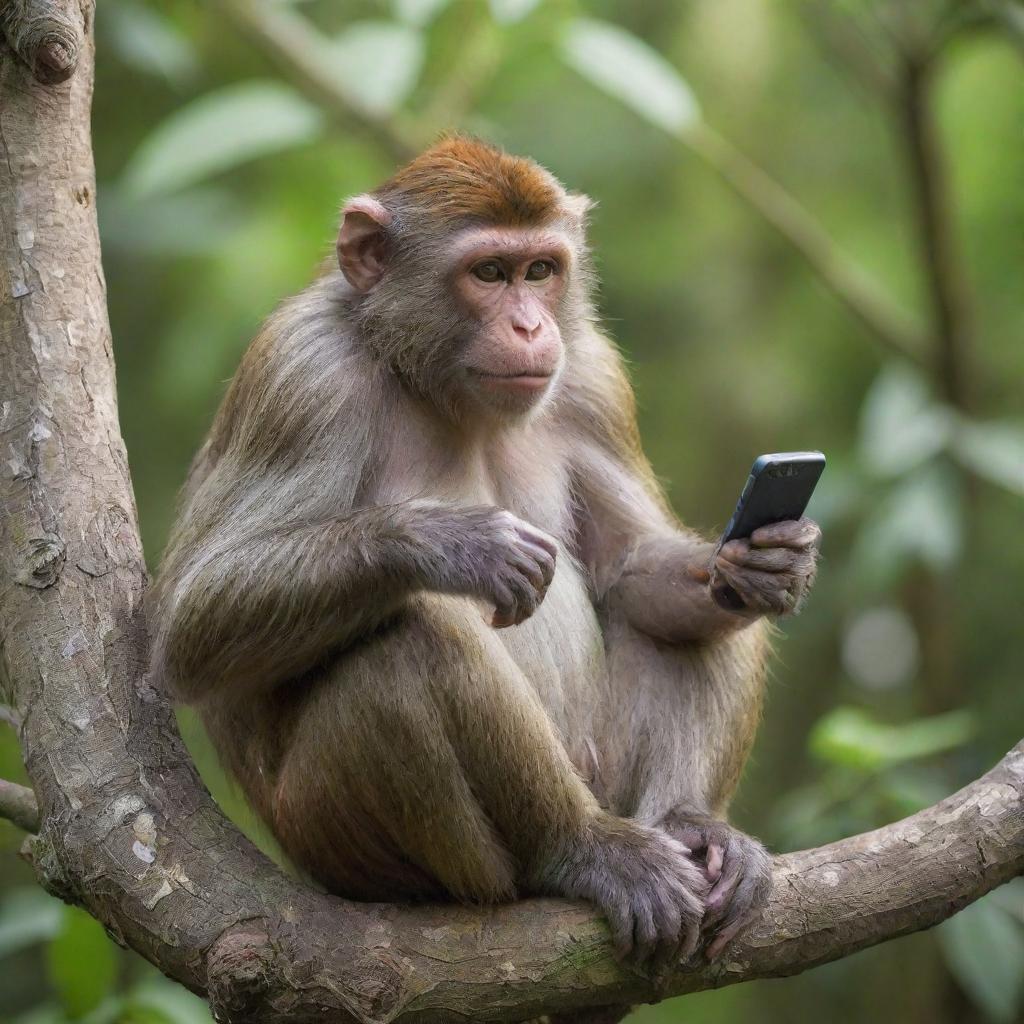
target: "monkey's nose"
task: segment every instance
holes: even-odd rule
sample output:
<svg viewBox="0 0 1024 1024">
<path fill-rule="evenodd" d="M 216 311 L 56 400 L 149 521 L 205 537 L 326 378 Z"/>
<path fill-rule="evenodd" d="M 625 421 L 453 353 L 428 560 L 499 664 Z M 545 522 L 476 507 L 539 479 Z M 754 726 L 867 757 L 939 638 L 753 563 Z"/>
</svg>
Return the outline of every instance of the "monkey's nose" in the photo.
<svg viewBox="0 0 1024 1024">
<path fill-rule="evenodd" d="M 512 326 L 514 331 L 517 336 L 528 342 L 534 341 L 540 333 L 541 327 L 541 322 L 539 318 L 535 320 L 516 317 L 512 318 Z"/>
</svg>

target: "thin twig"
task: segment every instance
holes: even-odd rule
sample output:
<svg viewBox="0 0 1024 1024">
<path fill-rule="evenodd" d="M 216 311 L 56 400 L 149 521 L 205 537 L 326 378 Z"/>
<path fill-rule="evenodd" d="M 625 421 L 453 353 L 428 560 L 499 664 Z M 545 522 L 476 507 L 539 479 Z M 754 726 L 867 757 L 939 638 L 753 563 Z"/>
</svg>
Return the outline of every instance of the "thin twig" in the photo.
<svg viewBox="0 0 1024 1024">
<path fill-rule="evenodd" d="M 458 58 L 439 85 L 422 113 L 422 121 L 432 129 L 443 130 L 457 126 L 471 113 L 477 98 L 493 77 L 501 61 L 503 50 L 503 38 L 490 18 L 485 16 L 477 18 L 467 37 L 460 43 Z"/>
<path fill-rule="evenodd" d="M 830 0 L 811 0 L 802 6 L 804 18 L 827 52 L 832 55 L 871 93 L 888 94 L 894 85 L 892 70 L 878 52 L 877 44 L 873 43 L 863 25 L 847 11 L 840 12 Z"/>
<path fill-rule="evenodd" d="M 968 285 L 960 254 L 954 242 L 953 219 L 943 157 L 930 102 L 932 64 L 909 53 L 904 58 L 898 101 L 898 109 L 902 130 L 899 135 L 906 149 L 911 194 L 916 216 L 917 232 L 928 293 L 934 343 L 934 373 L 943 398 L 960 410 L 969 410 L 971 386 L 969 364 L 970 343 Z"/>
<path fill-rule="evenodd" d="M 924 359 L 926 339 L 923 329 L 913 316 L 891 299 L 863 269 L 841 250 L 810 212 L 767 173 L 711 127 L 704 123 L 688 132 L 683 139 L 690 149 L 716 171 L 725 181 L 802 255 L 821 280 L 870 331 L 877 341 L 892 353 L 921 364 Z"/>
<path fill-rule="evenodd" d="M 332 59 L 325 49 L 325 39 L 305 18 L 281 4 L 270 4 L 262 0 L 217 0 L 219 6 L 286 75 L 292 82 L 348 131 L 354 130 L 375 143 L 397 163 L 404 163 L 420 149 L 423 140 L 397 117 L 383 119 L 366 110 L 357 98 L 344 88 L 332 65 Z"/>
<path fill-rule="evenodd" d="M 38 831 L 40 822 L 38 805 L 35 795 L 31 789 L 0 778 L 0 818 L 7 820 L 26 832 L 33 833 Z"/>
</svg>

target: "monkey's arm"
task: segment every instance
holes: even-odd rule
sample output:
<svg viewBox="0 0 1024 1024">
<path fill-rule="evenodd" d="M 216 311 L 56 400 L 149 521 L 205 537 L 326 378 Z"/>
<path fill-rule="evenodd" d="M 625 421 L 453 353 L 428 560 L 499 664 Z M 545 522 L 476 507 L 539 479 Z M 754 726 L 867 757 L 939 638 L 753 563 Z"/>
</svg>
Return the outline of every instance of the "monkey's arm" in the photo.
<svg viewBox="0 0 1024 1024">
<path fill-rule="evenodd" d="M 585 507 L 588 520 L 580 534 L 590 543 L 586 558 L 594 567 L 595 579 L 607 579 L 603 598 L 618 607 L 632 625 L 645 634 L 670 643 L 705 641 L 727 635 L 766 615 L 781 615 L 796 610 L 813 581 L 820 530 L 811 520 L 780 523 L 757 530 L 749 540 L 731 542 L 721 548 L 680 527 L 669 514 L 648 499 L 649 480 L 621 465 L 594 478 L 601 482 L 591 488 Z"/>
<path fill-rule="evenodd" d="M 548 538 L 503 510 L 488 506 L 455 507 L 425 500 L 355 510 L 347 515 L 269 525 L 247 532 L 238 522 L 222 521 L 175 566 L 173 556 L 159 586 L 154 665 L 176 694 L 187 700 L 198 699 L 217 687 L 266 688 L 308 670 L 327 653 L 341 649 L 375 629 L 396 613 L 412 591 L 423 590 L 478 596 L 495 604 L 496 625 L 522 621 L 540 601 L 554 571 L 555 544 Z"/>
<path fill-rule="evenodd" d="M 733 633 L 765 615 L 783 614 L 797 608 L 813 578 L 820 530 L 808 520 L 777 524 L 756 532 L 749 540 L 732 542 L 716 553 L 716 546 L 682 527 L 669 508 L 640 445 L 632 393 L 615 347 L 597 332 L 588 332 L 579 339 L 584 384 L 567 387 L 563 415 L 581 440 L 576 446 L 573 473 L 577 495 L 579 556 L 589 568 L 598 600 L 615 604 L 635 629 L 669 643 L 707 641 Z"/>
<path fill-rule="evenodd" d="M 714 599 L 711 586 L 714 545 L 681 528 L 661 501 L 652 479 L 645 474 L 646 464 L 633 468 L 605 450 L 581 450 L 576 476 L 580 493 L 578 531 L 581 560 L 588 566 L 598 601 L 616 608 L 636 630 L 669 643 L 694 642 L 728 634 L 750 623 L 752 617 L 748 609 L 729 609 Z"/>
</svg>

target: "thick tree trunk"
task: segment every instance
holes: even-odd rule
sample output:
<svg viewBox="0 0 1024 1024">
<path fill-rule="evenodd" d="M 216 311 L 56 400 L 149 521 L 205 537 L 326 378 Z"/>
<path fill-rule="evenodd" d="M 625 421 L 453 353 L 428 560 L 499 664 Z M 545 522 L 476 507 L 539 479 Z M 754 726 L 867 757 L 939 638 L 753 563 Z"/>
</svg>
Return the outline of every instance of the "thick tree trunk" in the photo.
<svg viewBox="0 0 1024 1024">
<path fill-rule="evenodd" d="M 614 964 L 603 922 L 585 905 L 535 900 L 492 909 L 359 905 L 324 896 L 283 875 L 225 820 L 204 790 L 180 741 L 170 707 L 146 683 L 145 573 L 124 449 L 117 422 L 112 356 L 97 232 L 89 120 L 92 79 L 91 4 L 85 0 L 10 0 L 0 19 L 24 60 L 0 43 L 0 501 L 0 629 L 3 691 L 18 715 L 25 758 L 42 819 L 27 849 L 44 887 L 94 914 L 117 940 L 139 951 L 171 977 L 209 998 L 219 1019 L 238 1021 L 513 1021 L 544 1012 L 657 998 L 749 979 L 791 974 L 900 934 L 930 926 L 1024 869 L 1024 746 L 1018 746 L 990 774 L 932 809 L 876 832 L 775 861 L 775 894 L 760 926 L 718 964 L 680 968 L 662 989 Z M 36 825 L 28 793 L 0 788 L 0 812 Z M 57 43 L 38 26 L 41 11 L 62 29 Z M 77 72 L 56 85 L 55 66 L 77 59 Z"/>
</svg>

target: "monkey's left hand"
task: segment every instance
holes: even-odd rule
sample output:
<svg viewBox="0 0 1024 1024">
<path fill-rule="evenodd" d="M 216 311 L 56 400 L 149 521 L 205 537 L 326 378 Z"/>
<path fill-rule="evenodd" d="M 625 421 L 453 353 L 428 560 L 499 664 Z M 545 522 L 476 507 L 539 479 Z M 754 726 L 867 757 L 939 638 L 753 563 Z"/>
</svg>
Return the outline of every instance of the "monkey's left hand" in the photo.
<svg viewBox="0 0 1024 1024">
<path fill-rule="evenodd" d="M 702 869 L 712 887 L 705 900 L 705 913 L 701 930 L 710 940 L 704 949 L 708 960 L 715 960 L 730 942 L 755 921 L 766 903 L 771 890 L 771 856 L 760 842 L 724 822 L 707 815 L 680 810 L 669 813 L 660 826 L 689 849 L 692 857 Z"/>
<path fill-rule="evenodd" d="M 783 521 L 759 528 L 748 539 L 728 541 L 717 553 L 711 570 L 711 587 L 714 598 L 723 608 L 740 614 L 757 615 L 770 614 L 779 615 L 796 612 L 803 602 L 815 578 L 821 530 L 811 519 Z"/>
</svg>

